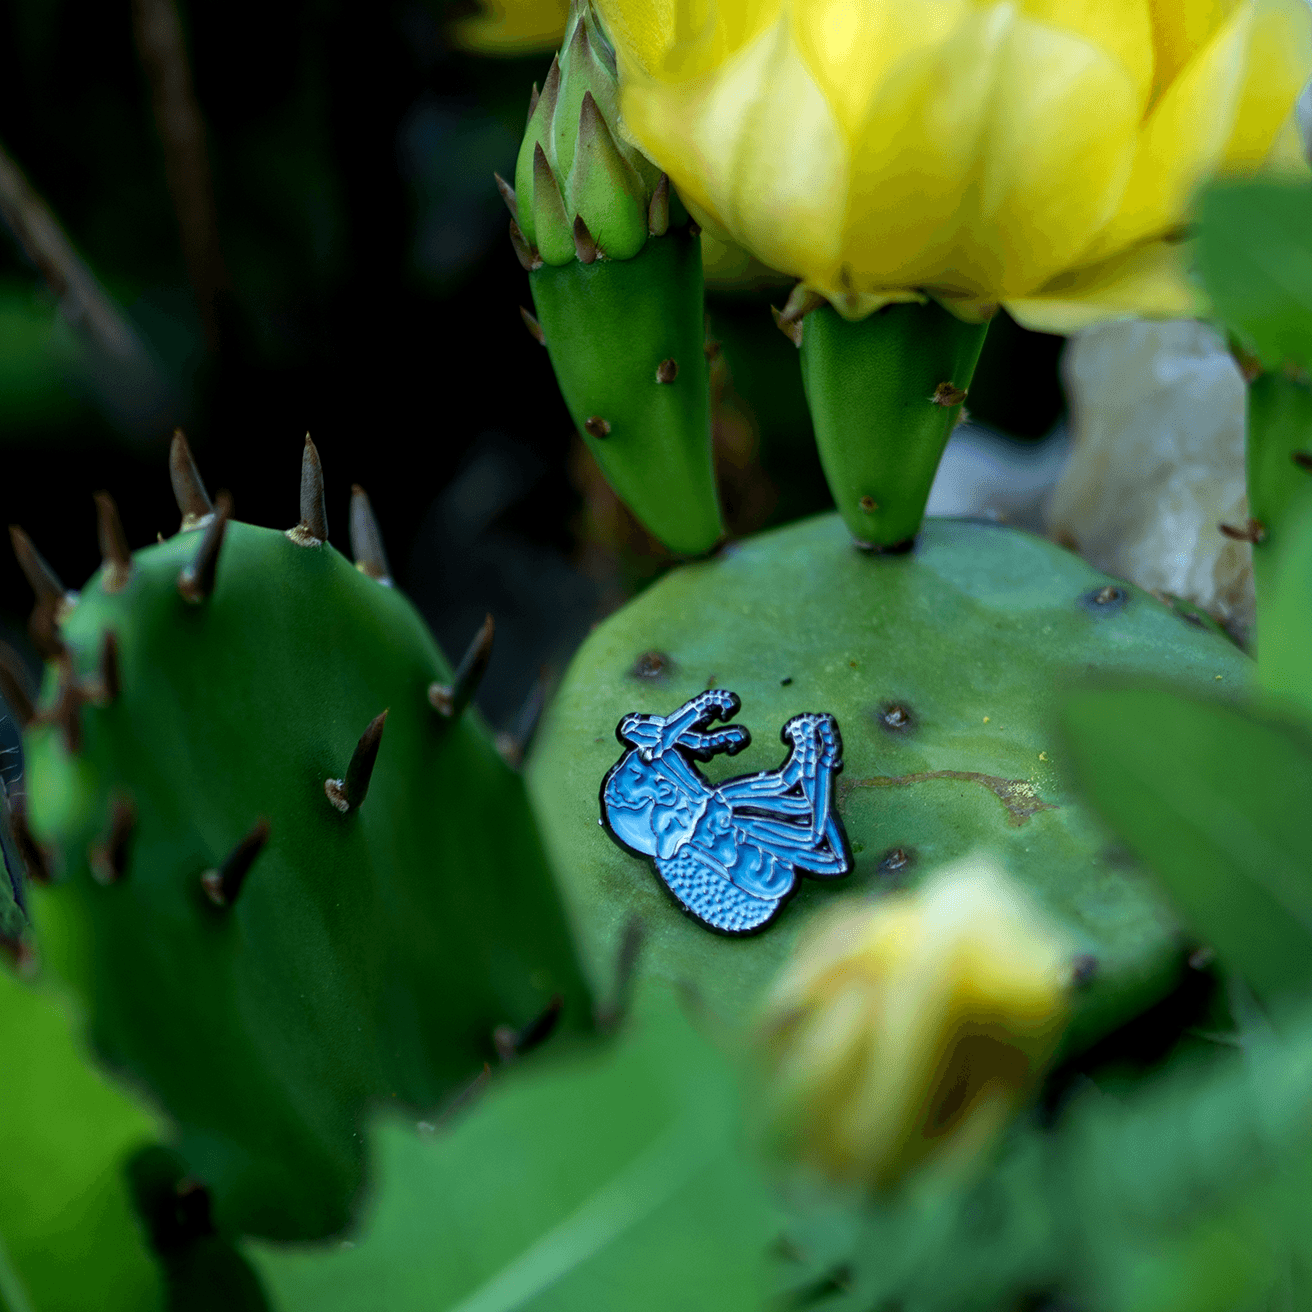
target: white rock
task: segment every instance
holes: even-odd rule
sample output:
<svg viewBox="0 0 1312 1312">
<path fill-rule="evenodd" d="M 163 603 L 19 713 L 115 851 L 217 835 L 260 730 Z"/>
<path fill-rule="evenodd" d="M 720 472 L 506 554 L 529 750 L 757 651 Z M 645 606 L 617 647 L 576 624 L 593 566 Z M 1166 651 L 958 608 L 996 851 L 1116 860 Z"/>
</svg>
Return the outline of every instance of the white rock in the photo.
<svg viewBox="0 0 1312 1312">
<path fill-rule="evenodd" d="M 1067 459 L 1070 440 L 1063 424 L 1040 442 L 1020 442 L 972 421 L 960 424 L 952 434 L 939 467 L 926 510 L 932 516 L 990 518 L 1039 533 L 1044 533 L 1043 511 Z"/>
<path fill-rule="evenodd" d="M 1251 630 L 1255 612 L 1250 546 L 1221 534 L 1218 524 L 1244 525 L 1248 516 L 1244 471 L 1245 385 L 1233 359 L 1214 330 L 1193 321 L 1111 323 L 1093 328 L 1070 340 L 1062 360 L 1071 414 L 1073 450 L 1048 507 L 1048 529 L 1056 539 L 1068 542 L 1097 567 L 1148 589 L 1194 601 L 1241 637 Z"/>
</svg>

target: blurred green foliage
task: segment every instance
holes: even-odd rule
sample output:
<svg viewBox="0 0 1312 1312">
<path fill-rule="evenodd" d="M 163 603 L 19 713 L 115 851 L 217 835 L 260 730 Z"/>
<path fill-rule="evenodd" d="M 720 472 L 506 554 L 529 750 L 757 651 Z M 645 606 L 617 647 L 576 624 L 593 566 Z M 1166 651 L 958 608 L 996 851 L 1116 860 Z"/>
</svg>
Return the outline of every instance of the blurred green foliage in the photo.
<svg viewBox="0 0 1312 1312">
<path fill-rule="evenodd" d="M 753 1312 L 762 1306 L 770 1211 L 759 1169 L 747 1153 L 736 1080 L 724 1056 L 682 1016 L 674 996 L 661 989 L 645 996 L 614 1046 L 499 1074 L 471 1107 L 457 1112 L 437 1129 L 385 1119 L 372 1132 L 373 1194 L 356 1237 L 333 1253 L 247 1245 L 278 1307 L 288 1312 L 446 1312 L 565 1312 L 609 1308 L 635 1312 Z"/>
<path fill-rule="evenodd" d="M 126 1154 L 163 1133 L 162 1121 L 91 1065 L 80 1036 L 81 1024 L 68 998 L 49 977 L 31 984 L 0 968 L 0 1156 L 4 1174 L 0 1190 L 0 1307 L 7 1302 L 13 1312 L 83 1312 L 92 1307 L 109 1312 L 147 1312 L 163 1306 L 163 1286 L 121 1171 Z"/>
<path fill-rule="evenodd" d="M 1307 237 L 1312 228 L 1312 187 L 1286 183 L 1245 181 L 1214 186 L 1205 192 L 1200 203 L 1197 264 L 1217 315 L 1257 353 L 1266 367 L 1275 368 L 1288 361 L 1306 368 L 1312 366 L 1312 250 Z"/>
</svg>

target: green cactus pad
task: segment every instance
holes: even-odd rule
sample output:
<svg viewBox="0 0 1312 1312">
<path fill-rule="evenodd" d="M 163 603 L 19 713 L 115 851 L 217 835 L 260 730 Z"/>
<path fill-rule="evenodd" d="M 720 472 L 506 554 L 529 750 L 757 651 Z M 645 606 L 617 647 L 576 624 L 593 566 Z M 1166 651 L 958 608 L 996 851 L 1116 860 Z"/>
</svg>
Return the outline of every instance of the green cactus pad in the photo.
<svg viewBox="0 0 1312 1312">
<path fill-rule="evenodd" d="M 1169 988 L 1180 970 L 1182 940 L 1159 890 L 1113 846 L 1067 785 L 1053 720 L 1060 689 L 1074 680 L 1169 676 L 1187 689 L 1239 693 L 1251 682 L 1251 662 L 1224 639 L 1198 628 L 1146 593 L 1102 576 L 1070 553 L 1023 533 L 980 523 L 928 520 L 915 553 L 887 557 L 855 549 L 838 515 L 799 523 L 728 548 L 713 560 L 681 567 L 604 623 L 588 639 L 565 678 L 530 766 L 530 792 L 596 983 L 606 997 L 627 925 L 636 917 L 646 936 L 646 970 L 693 983 L 721 1014 L 745 1014 L 813 916 L 849 898 L 869 897 L 980 847 L 990 848 L 1072 931 L 1086 960 L 1071 1042 L 1080 1042 L 1133 1014 Z M 838 802 L 856 860 L 855 872 L 839 881 L 805 879 L 773 925 L 749 939 L 720 938 L 681 913 L 646 863 L 618 849 L 598 824 L 598 787 L 620 752 L 614 728 L 628 711 L 667 714 L 708 686 L 736 691 L 754 744 L 730 762 L 721 756 L 705 768 L 711 779 L 776 767 L 784 754 L 777 736 L 786 719 L 800 712 L 832 712 L 845 744 Z"/>
<path fill-rule="evenodd" d="M 287 1236 L 318 1236 L 345 1225 L 362 1170 L 360 1119 L 369 1104 L 435 1106 L 495 1055 L 494 1027 L 527 1025 L 561 993 L 566 1023 L 587 1023 L 587 1003 L 519 778 L 499 757 L 473 711 L 448 719 L 430 705 L 430 684 L 451 678 L 448 665 L 410 602 L 301 528 L 291 535 L 234 522 L 227 526 L 211 594 L 192 605 L 179 594 L 180 573 L 196 556 L 202 534 L 191 531 L 135 554 L 122 590 L 106 592 L 109 568 L 92 578 L 60 631 L 87 701 L 79 710 L 52 670 L 41 703 L 57 722 L 28 731 L 30 815 L 34 833 L 58 852 L 62 873 L 33 908 L 42 951 L 84 994 L 95 1047 L 151 1089 L 180 1125 L 179 1145 L 191 1172 L 210 1188 L 219 1229 Z M 367 795 L 349 764 L 363 731 L 388 711 Z M 265 821 L 268 839 L 241 881 L 232 867 L 207 887 L 201 882 Z M 96 690 L 105 633 L 117 636 L 118 695 Z M 81 748 L 70 752 L 65 729 L 80 726 Z"/>
</svg>

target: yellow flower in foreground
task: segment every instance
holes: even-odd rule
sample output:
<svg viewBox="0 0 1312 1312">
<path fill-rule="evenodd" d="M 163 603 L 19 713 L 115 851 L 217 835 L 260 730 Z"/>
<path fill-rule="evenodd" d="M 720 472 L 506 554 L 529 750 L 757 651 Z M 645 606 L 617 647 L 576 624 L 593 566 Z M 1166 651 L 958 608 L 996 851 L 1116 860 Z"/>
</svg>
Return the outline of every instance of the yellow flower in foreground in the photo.
<svg viewBox="0 0 1312 1312">
<path fill-rule="evenodd" d="M 564 34 L 569 8 L 569 0 L 482 0 L 481 12 L 461 19 L 451 26 L 452 40 L 457 47 L 484 54 L 512 56 L 554 50 L 560 43 Z"/>
<path fill-rule="evenodd" d="M 1185 316 L 1197 310 L 1178 240 L 1195 188 L 1211 174 L 1303 167 L 1292 107 L 1312 68 L 1312 18 L 1301 0 L 681 0 L 597 0 L 619 54 L 625 130 L 670 177 L 703 225 L 738 243 L 772 267 L 803 280 L 851 318 L 928 291 L 963 318 L 983 318 L 1000 302 L 1029 327 L 1063 332 L 1122 314 Z"/>
<path fill-rule="evenodd" d="M 939 871 L 914 894 L 893 894 L 872 905 L 839 907 L 802 942 L 768 998 L 765 1027 L 774 1118 L 800 1155 L 832 1176 L 886 1186 L 918 1162 L 940 1152 L 968 1159 L 999 1129 L 1050 1059 L 1066 1020 L 1072 957 L 1069 944 L 992 860 L 976 856 Z"/>
</svg>

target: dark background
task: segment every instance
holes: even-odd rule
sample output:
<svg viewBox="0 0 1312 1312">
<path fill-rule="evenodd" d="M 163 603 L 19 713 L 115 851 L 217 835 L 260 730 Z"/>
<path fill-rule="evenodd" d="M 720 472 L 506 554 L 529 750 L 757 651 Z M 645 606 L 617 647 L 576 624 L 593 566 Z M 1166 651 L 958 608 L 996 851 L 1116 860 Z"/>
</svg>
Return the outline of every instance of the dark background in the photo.
<svg viewBox="0 0 1312 1312">
<path fill-rule="evenodd" d="M 575 436 L 543 350 L 524 331 L 517 307 L 531 305 L 526 277 L 512 254 L 492 170 L 511 176 L 531 83 L 544 77 L 550 55 L 494 60 L 452 50 L 446 37 L 453 10 L 438 0 L 348 7 L 326 1 L 181 0 L 180 11 L 213 182 L 219 258 L 208 325 L 189 275 L 148 74 L 134 36 L 132 0 L 0 0 L 0 141 L 53 211 L 78 251 L 148 346 L 154 375 L 143 383 L 105 366 L 60 314 L 58 300 L 0 223 L 0 516 L 27 529 L 66 583 L 77 587 L 98 564 L 92 491 L 111 490 L 134 548 L 177 529 L 165 458 L 173 425 L 185 427 L 210 490 L 230 489 L 240 518 L 285 528 L 296 521 L 302 436 L 312 433 L 326 469 L 331 540 L 346 551 L 349 486 L 361 482 L 378 512 L 395 576 L 425 612 L 449 654 L 457 655 L 488 609 L 498 619 L 498 645 L 480 700 L 492 724 L 507 727 L 543 670 L 557 672 L 589 625 L 669 563 L 608 494 Z M 740 534 L 829 505 L 810 436 L 793 347 L 772 326 L 768 307 L 787 287 L 710 294 L 708 334 L 723 345 L 713 367 L 721 487 L 731 528 Z M 969 403 L 973 416 L 1027 440 L 1047 432 L 1063 407 L 1055 366 L 1061 340 L 1026 333 L 1001 317 L 990 334 Z M 22 635 L 31 595 L 5 543 L 0 546 L 0 630 L 31 659 Z"/>
</svg>

